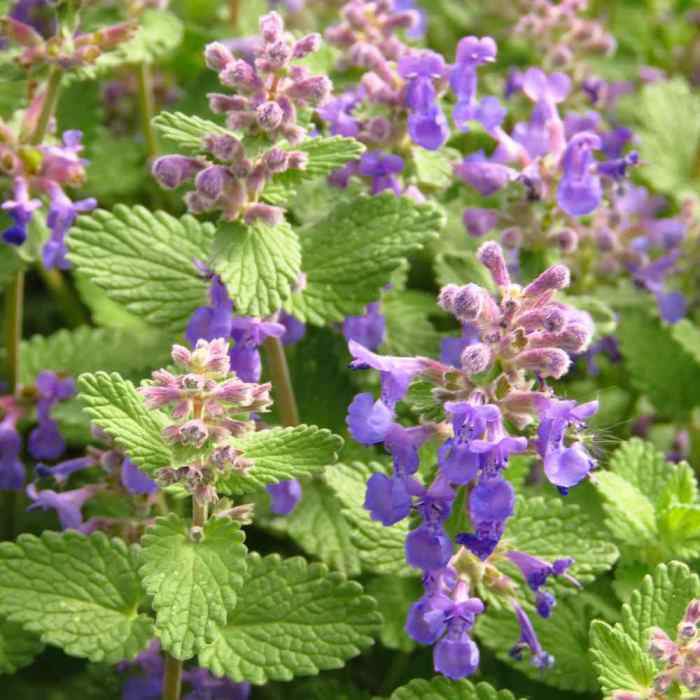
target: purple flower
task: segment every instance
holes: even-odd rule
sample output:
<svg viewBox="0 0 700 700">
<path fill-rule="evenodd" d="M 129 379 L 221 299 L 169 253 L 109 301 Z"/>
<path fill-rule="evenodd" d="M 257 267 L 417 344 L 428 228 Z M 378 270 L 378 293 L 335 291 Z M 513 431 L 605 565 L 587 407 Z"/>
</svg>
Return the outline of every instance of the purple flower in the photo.
<svg viewBox="0 0 700 700">
<path fill-rule="evenodd" d="M 0 490 L 22 490 L 25 478 L 24 466 L 19 457 L 21 450 L 21 438 L 15 427 L 14 422 L 9 415 L 0 423 Z"/>
<path fill-rule="evenodd" d="M 209 292 L 210 305 L 196 309 L 189 322 L 185 334 L 187 339 L 193 347 L 199 339 L 212 340 L 219 338 L 227 338 L 231 335 L 232 325 L 233 304 L 223 283 L 218 276 L 212 276 Z"/>
<path fill-rule="evenodd" d="M 328 101 L 317 109 L 319 116 L 330 125 L 330 134 L 354 138 L 358 136 L 360 132 L 360 124 L 352 115 L 353 110 L 361 103 L 362 99 L 358 91 L 347 91 L 339 96 Z"/>
<path fill-rule="evenodd" d="M 465 209 L 463 216 L 463 222 L 469 234 L 475 237 L 481 237 L 487 233 L 495 227 L 498 221 L 498 214 L 497 210 L 475 207 Z"/>
<path fill-rule="evenodd" d="M 480 341 L 480 333 L 477 327 L 469 323 L 464 323 L 462 327 L 462 334 L 458 337 L 449 337 L 441 340 L 441 351 L 440 358 L 443 363 L 456 368 L 461 368 L 461 356 L 465 348 Z"/>
<path fill-rule="evenodd" d="M 414 474 L 419 466 L 419 457 L 418 452 L 423 443 L 433 435 L 435 430 L 432 425 L 423 425 L 410 428 L 406 428 L 394 422 L 388 430 L 384 439 L 384 447 L 393 456 L 393 465 L 396 472 L 402 475 Z"/>
<path fill-rule="evenodd" d="M 52 509 L 56 510 L 62 529 L 79 529 L 83 523 L 81 509 L 85 502 L 94 496 L 101 487 L 94 485 L 90 485 L 77 489 L 60 493 L 50 490 L 37 491 L 34 484 L 28 484 L 26 491 L 32 503 L 26 510 L 33 510 L 39 508 L 45 511 Z"/>
<path fill-rule="evenodd" d="M 488 196 L 500 190 L 515 178 L 516 172 L 503 164 L 490 161 L 484 154 L 483 149 L 468 156 L 455 168 L 455 172 L 463 181 L 471 186 L 484 196 Z"/>
<path fill-rule="evenodd" d="M 343 323 L 342 330 L 346 339 L 355 341 L 370 350 L 376 350 L 384 339 L 386 327 L 385 319 L 381 311 L 379 302 L 374 302 L 367 305 L 365 314 L 361 316 L 348 316 Z"/>
<path fill-rule="evenodd" d="M 65 449 L 65 441 L 61 435 L 57 424 L 51 417 L 51 410 L 56 403 L 67 400 L 75 394 L 75 381 L 71 378 L 62 378 L 50 371 L 43 371 L 37 376 L 36 385 L 39 395 L 39 399 L 37 403 L 37 413 L 38 425 L 29 435 L 29 452 L 35 458 L 41 460 L 53 460 L 59 458 Z"/>
<path fill-rule="evenodd" d="M 56 12 L 54 6 L 55 4 L 53 0 L 17 0 L 10 11 L 8 16 L 15 20 L 32 27 L 46 39 L 56 34 L 57 27 Z"/>
<path fill-rule="evenodd" d="M 457 98 L 457 103 L 453 111 L 453 118 L 458 129 L 466 132 L 468 120 L 477 118 L 477 67 L 486 63 L 495 61 L 497 50 L 495 42 L 491 37 L 478 38 L 471 35 L 460 40 L 457 49 L 456 61 L 450 73 L 450 84 Z"/>
<path fill-rule="evenodd" d="M 61 434 L 57 423 L 52 418 L 46 418 L 39 421 L 37 427 L 32 430 L 29 436 L 28 447 L 30 454 L 36 459 L 40 459 L 53 460 L 58 458 L 62 455 L 66 448 L 65 441 Z"/>
<path fill-rule="evenodd" d="M 408 10 L 413 10 L 418 16 L 418 20 L 413 26 L 406 30 L 406 36 L 412 39 L 421 39 L 426 35 L 428 17 L 426 12 L 423 8 L 419 6 L 416 0 L 394 0 L 393 8 L 395 12 L 402 12 Z"/>
<path fill-rule="evenodd" d="M 192 690 L 184 696 L 182 700 L 248 700 L 252 686 L 248 683 L 235 683 L 227 678 L 215 678 L 204 668 L 193 668 L 183 671 L 183 681 L 191 686 Z"/>
<path fill-rule="evenodd" d="M 520 605 L 513 601 L 512 603 L 521 632 L 520 639 L 509 652 L 512 657 L 518 660 L 522 659 L 522 653 L 524 649 L 529 648 L 531 652 L 531 663 L 536 667 L 542 669 L 549 667 L 554 663 L 554 658 L 543 650 L 540 644 L 531 622 L 528 616 Z"/>
<path fill-rule="evenodd" d="M 287 480 L 274 484 L 268 485 L 266 489 L 270 497 L 270 511 L 279 515 L 288 515 L 294 510 L 302 495 L 302 491 L 301 486 L 298 480 Z"/>
<path fill-rule="evenodd" d="M 282 311 L 279 316 L 279 323 L 285 327 L 285 331 L 282 337 L 282 341 L 284 345 L 289 346 L 298 343 L 306 334 L 306 324 L 289 313 Z"/>
<path fill-rule="evenodd" d="M 282 337 L 286 329 L 282 324 L 251 317 L 237 316 L 231 320 L 231 337 L 235 342 L 229 353 L 231 370 L 235 372 L 242 381 L 249 382 L 257 382 L 261 375 L 261 362 L 258 347 L 269 337 Z"/>
<path fill-rule="evenodd" d="M 386 190 L 390 190 L 399 195 L 401 191 L 401 187 L 396 175 L 402 171 L 404 166 L 403 159 L 396 155 L 384 153 L 380 151 L 368 151 L 361 158 L 359 164 L 359 175 L 372 178 L 371 193 L 376 194 Z"/>
<path fill-rule="evenodd" d="M 383 441 L 393 422 L 394 413 L 381 399 L 375 400 L 371 393 L 361 393 L 354 398 L 349 407 L 346 421 L 349 430 L 354 439 L 365 445 L 376 444 Z"/>
<path fill-rule="evenodd" d="M 34 211 L 41 206 L 40 200 L 29 198 L 27 181 L 22 177 L 16 177 L 14 183 L 14 199 L 5 201 L 1 208 L 6 211 L 14 221 L 14 225 L 4 231 L 2 235 L 5 242 L 12 245 L 19 246 L 27 239 L 27 228 L 32 218 Z"/>
<path fill-rule="evenodd" d="M 453 680 L 458 680 L 471 675 L 477 670 L 479 664 L 480 656 L 478 647 L 468 634 L 468 630 L 464 628 L 460 629 L 458 625 L 452 624 L 447 635 L 436 644 L 434 650 L 434 667 L 436 671 Z"/>
<path fill-rule="evenodd" d="M 572 216 L 582 216 L 590 213 L 598 207 L 602 198 L 602 189 L 599 176 L 594 172 L 595 161 L 592 151 L 601 147 L 600 137 L 591 132 L 582 132 L 573 136 L 567 145 L 561 162 L 563 173 L 557 191 L 557 202 L 560 208 Z"/>
<path fill-rule="evenodd" d="M 65 240 L 66 235 L 79 213 L 91 211 L 97 206 L 97 201 L 93 198 L 73 202 L 66 196 L 61 187 L 51 182 L 48 188 L 51 199 L 49 210 L 47 216 L 47 224 L 50 230 L 50 237 L 44 245 L 42 251 L 42 258 L 44 266 L 48 269 L 56 268 L 67 269 L 71 266 L 66 257 L 67 251 Z"/>
<path fill-rule="evenodd" d="M 149 477 L 134 463 L 129 458 L 125 458 L 122 464 L 121 471 L 121 483 L 128 492 L 134 495 L 152 495 L 158 491 L 158 486 L 156 482 Z"/>
<path fill-rule="evenodd" d="M 364 504 L 365 509 L 370 513 L 371 519 L 381 522 L 385 527 L 396 523 L 405 518 L 410 514 L 412 502 L 406 481 L 400 476 L 388 477 L 381 473 L 375 473 L 368 480 Z"/>
<path fill-rule="evenodd" d="M 72 474 L 89 468 L 96 465 L 96 461 L 91 457 L 88 456 L 64 461 L 52 467 L 40 463 L 36 465 L 36 475 L 43 478 L 53 478 L 57 483 L 62 485 L 69 479 Z"/>
</svg>

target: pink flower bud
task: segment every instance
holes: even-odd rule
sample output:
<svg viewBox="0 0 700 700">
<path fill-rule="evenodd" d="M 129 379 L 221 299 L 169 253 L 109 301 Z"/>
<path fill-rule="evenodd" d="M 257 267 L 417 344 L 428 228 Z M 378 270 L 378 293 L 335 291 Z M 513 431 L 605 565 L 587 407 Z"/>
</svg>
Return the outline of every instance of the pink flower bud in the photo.
<svg viewBox="0 0 700 700">
<path fill-rule="evenodd" d="M 329 78 L 318 75 L 294 84 L 286 90 L 286 94 L 290 97 L 316 106 L 326 100 L 332 88 L 332 84 Z"/>
<path fill-rule="evenodd" d="M 180 426 L 178 433 L 178 441 L 198 447 L 203 447 L 209 436 L 209 431 L 206 425 L 203 421 L 195 419 L 187 422 Z"/>
<path fill-rule="evenodd" d="M 279 41 L 282 38 L 284 30 L 284 22 L 282 18 L 278 13 L 273 11 L 263 16 L 259 19 L 259 26 L 261 34 L 266 43 L 271 43 Z"/>
<path fill-rule="evenodd" d="M 527 297 L 538 297 L 548 292 L 564 289 L 570 284 L 570 273 L 568 267 L 559 263 L 549 268 L 543 272 L 523 290 L 523 295 Z"/>
<path fill-rule="evenodd" d="M 172 359 L 176 365 L 188 368 L 190 365 L 192 355 L 189 349 L 176 343 L 172 348 L 171 353 Z"/>
<path fill-rule="evenodd" d="M 321 36 L 317 33 L 314 33 L 307 35 L 294 44 L 292 54 L 294 58 L 300 59 L 311 53 L 315 52 L 320 48 L 321 42 Z"/>
<path fill-rule="evenodd" d="M 564 312 L 559 306 L 548 305 L 528 311 L 517 317 L 514 322 L 514 327 L 521 327 L 526 333 L 530 333 L 542 330 L 552 333 L 556 333 L 562 330 L 566 322 L 566 316 Z"/>
<path fill-rule="evenodd" d="M 501 237 L 501 243 L 503 247 L 509 250 L 514 250 L 522 246 L 523 238 L 522 230 L 517 227 L 509 227 L 502 232 Z"/>
<path fill-rule="evenodd" d="M 309 161 L 308 153 L 301 151 L 293 151 L 288 153 L 288 157 L 287 164 L 289 169 L 300 170 L 304 170 L 307 168 Z"/>
<path fill-rule="evenodd" d="M 247 208 L 245 215 L 245 223 L 250 224 L 259 219 L 269 226 L 273 227 L 278 225 L 284 221 L 284 210 L 278 207 L 260 203 L 256 203 Z"/>
<path fill-rule="evenodd" d="M 262 163 L 269 175 L 280 173 L 286 171 L 288 168 L 288 152 L 279 148 L 274 147 L 265 152 L 262 158 Z"/>
<path fill-rule="evenodd" d="M 239 140 L 232 136 L 225 134 L 211 134 L 203 138 L 204 147 L 216 158 L 222 161 L 229 162 L 239 158 L 245 153 Z"/>
<path fill-rule="evenodd" d="M 220 73 L 219 77 L 223 85 L 234 88 L 248 90 L 254 90 L 260 86 L 260 81 L 253 67 L 245 61 L 241 59 L 237 59 L 227 65 L 225 69 Z"/>
<path fill-rule="evenodd" d="M 481 312 L 486 292 L 480 287 L 474 283 L 470 283 L 461 288 L 455 293 L 452 304 L 452 311 L 458 320 L 464 322 L 473 321 L 477 319 Z"/>
<path fill-rule="evenodd" d="M 700 620 L 700 599 L 693 599 L 688 605 L 684 616 L 684 620 L 692 624 L 697 624 Z"/>
<path fill-rule="evenodd" d="M 255 123 L 256 119 L 255 112 L 230 112 L 227 114 L 226 121 L 227 127 L 232 130 L 245 130 Z"/>
<path fill-rule="evenodd" d="M 441 289 L 438 298 L 438 305 L 443 309 L 449 313 L 452 313 L 453 309 L 454 299 L 456 295 L 459 291 L 460 287 L 454 284 L 448 284 Z"/>
<path fill-rule="evenodd" d="M 176 188 L 185 182 L 192 179 L 204 166 L 202 162 L 196 159 L 178 155 L 169 155 L 158 158 L 153 164 L 152 169 L 153 175 L 163 187 L 170 189 Z"/>
<path fill-rule="evenodd" d="M 206 168 L 198 173 L 195 179 L 195 185 L 198 192 L 204 197 L 210 200 L 215 201 L 219 199 L 223 193 L 227 183 L 231 179 L 231 175 L 225 167 L 217 165 L 213 165 Z"/>
<path fill-rule="evenodd" d="M 505 259 L 500 245 L 494 241 L 489 241 L 482 244 L 477 253 L 478 260 L 488 269 L 495 284 L 500 287 L 506 287 L 510 285 L 510 278 Z"/>
<path fill-rule="evenodd" d="M 275 72 L 285 68 L 288 64 L 292 57 L 292 49 L 286 41 L 279 41 L 268 46 L 265 51 L 262 58 L 256 61 L 256 65 L 261 70 L 265 72 Z"/>
<path fill-rule="evenodd" d="M 0 26 L 3 32 L 7 37 L 25 47 L 29 48 L 43 46 L 45 42 L 43 38 L 31 25 L 18 21 L 8 16 L 2 19 Z"/>
<path fill-rule="evenodd" d="M 109 26 L 98 31 L 93 34 L 93 42 L 102 50 L 110 50 L 134 37 L 139 28 L 137 22 L 132 21 L 125 22 Z"/>
<path fill-rule="evenodd" d="M 202 214 L 212 210 L 214 206 L 214 202 L 211 200 L 205 197 L 196 191 L 190 191 L 183 197 L 189 213 L 196 215 Z"/>
<path fill-rule="evenodd" d="M 224 70 L 230 63 L 235 60 L 230 50 L 220 42 L 212 42 L 205 47 L 204 56 L 207 67 L 217 72 Z"/>
<path fill-rule="evenodd" d="M 478 343 L 466 347 L 461 355 L 461 365 L 466 374 L 470 376 L 485 371 L 489 366 L 491 362 L 491 352 L 488 346 L 482 343 Z"/>
<path fill-rule="evenodd" d="M 566 374 L 570 365 L 570 360 L 568 354 L 564 351 L 558 348 L 548 348 L 547 347 L 527 350 L 519 354 L 514 358 L 513 362 L 516 367 L 520 369 L 527 370 L 539 373 L 543 377 L 551 377 L 558 379 Z"/>
<path fill-rule="evenodd" d="M 217 114 L 235 111 L 244 111 L 250 108 L 250 104 L 249 99 L 245 97 L 237 95 L 228 95 L 217 93 L 209 93 L 207 96 L 210 110 Z"/>
<path fill-rule="evenodd" d="M 256 109 L 256 117 L 258 125 L 265 131 L 272 131 L 276 129 L 281 125 L 284 115 L 280 106 L 275 101 L 267 101 L 259 105 Z"/>
</svg>

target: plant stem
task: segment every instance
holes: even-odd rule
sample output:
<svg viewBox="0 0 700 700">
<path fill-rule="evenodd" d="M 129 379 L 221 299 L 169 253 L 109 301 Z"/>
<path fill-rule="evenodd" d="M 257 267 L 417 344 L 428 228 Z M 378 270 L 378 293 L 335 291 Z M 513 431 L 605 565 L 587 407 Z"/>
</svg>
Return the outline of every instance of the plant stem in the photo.
<svg viewBox="0 0 700 700">
<path fill-rule="evenodd" d="M 193 527 L 203 527 L 208 519 L 208 502 L 199 498 L 193 495 Z"/>
<path fill-rule="evenodd" d="M 20 374 L 20 346 L 22 335 L 22 320 L 24 289 L 24 270 L 19 270 L 6 289 L 5 302 L 5 342 L 7 362 L 7 376 L 11 393 L 16 393 L 18 387 Z"/>
<path fill-rule="evenodd" d="M 152 123 L 155 113 L 155 108 L 151 67 L 148 63 L 142 61 L 137 67 L 138 90 L 142 130 L 146 146 L 148 158 L 149 162 L 158 156 L 158 145 L 157 136 Z"/>
<path fill-rule="evenodd" d="M 284 348 L 280 340 L 275 337 L 268 337 L 264 343 L 268 356 L 272 383 L 276 396 L 276 402 L 281 422 L 285 426 L 295 426 L 299 424 L 299 415 L 295 396 L 292 385 Z"/>
<path fill-rule="evenodd" d="M 66 282 L 64 275 L 57 269 L 46 269 L 43 265 L 38 264 L 37 269 L 47 289 L 51 291 L 59 305 L 66 320 L 71 327 L 76 327 L 88 324 L 89 320 L 84 312 L 82 305 L 72 289 Z"/>
<path fill-rule="evenodd" d="M 235 30 L 238 28 L 238 24 L 240 16 L 240 0 L 229 0 L 229 19 L 230 27 Z"/>
<path fill-rule="evenodd" d="M 36 145 L 41 144 L 46 135 L 51 118 L 55 110 L 58 101 L 58 97 L 63 74 L 62 70 L 54 66 L 50 70 L 41 111 L 35 128 L 30 138 L 30 145 Z"/>
<path fill-rule="evenodd" d="M 180 700 L 181 692 L 181 685 L 183 662 L 166 653 L 165 656 L 165 667 L 162 692 L 162 700 Z"/>
</svg>

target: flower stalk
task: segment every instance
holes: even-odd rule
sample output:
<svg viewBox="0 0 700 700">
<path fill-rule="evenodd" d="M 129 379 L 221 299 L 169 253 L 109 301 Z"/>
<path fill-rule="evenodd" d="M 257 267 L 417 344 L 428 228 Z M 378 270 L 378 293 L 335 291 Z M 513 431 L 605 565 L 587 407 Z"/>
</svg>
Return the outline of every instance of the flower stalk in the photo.
<svg viewBox="0 0 700 700">
<path fill-rule="evenodd" d="M 299 413 L 284 349 L 279 337 L 268 337 L 264 343 L 267 353 L 272 384 L 276 393 L 276 402 L 281 423 L 286 427 L 291 427 L 299 424 Z"/>
</svg>

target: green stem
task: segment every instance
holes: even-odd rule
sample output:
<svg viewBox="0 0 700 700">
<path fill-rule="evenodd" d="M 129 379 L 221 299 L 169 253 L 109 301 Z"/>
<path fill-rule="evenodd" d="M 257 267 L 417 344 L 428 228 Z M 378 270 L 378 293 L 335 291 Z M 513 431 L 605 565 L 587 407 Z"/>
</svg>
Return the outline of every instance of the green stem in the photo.
<svg viewBox="0 0 700 700">
<path fill-rule="evenodd" d="M 238 25 L 240 16 L 240 0 L 229 0 L 229 19 L 230 27 L 234 30 L 238 29 Z"/>
<path fill-rule="evenodd" d="M 149 162 L 158 156 L 158 145 L 157 136 L 152 122 L 155 115 L 155 107 L 152 74 L 150 65 L 145 62 L 141 62 L 137 67 L 138 90 L 142 130 L 146 146 Z"/>
<path fill-rule="evenodd" d="M 193 496 L 193 527 L 203 527 L 208 519 L 208 503 L 205 501 Z"/>
<path fill-rule="evenodd" d="M 48 79 L 41 112 L 34 130 L 29 141 L 31 145 L 37 145 L 42 143 L 46 135 L 51 118 L 54 113 L 57 103 L 63 74 L 60 68 L 54 67 L 51 68 Z"/>
<path fill-rule="evenodd" d="M 165 656 L 165 668 L 162 692 L 162 700 L 180 700 L 181 694 L 181 687 L 183 664 L 181 660 L 176 659 L 167 653 Z"/>
<path fill-rule="evenodd" d="M 276 395 L 276 403 L 281 422 L 285 426 L 295 426 L 299 424 L 299 414 L 283 345 L 277 337 L 269 337 L 265 342 L 265 347 L 268 356 L 273 389 Z"/>
<path fill-rule="evenodd" d="M 80 301 L 77 297 L 72 288 L 68 285 L 64 276 L 59 269 L 46 269 L 43 265 L 38 264 L 37 269 L 47 289 L 51 291 L 54 297 L 58 303 L 66 320 L 71 327 L 77 327 L 82 325 L 86 325 L 90 322 L 84 311 Z"/>
<path fill-rule="evenodd" d="M 16 393 L 19 384 L 20 370 L 20 346 L 22 335 L 22 320 L 24 289 L 24 270 L 19 270 L 6 290 L 5 301 L 5 341 L 7 365 L 7 377 L 11 393 Z"/>
</svg>

